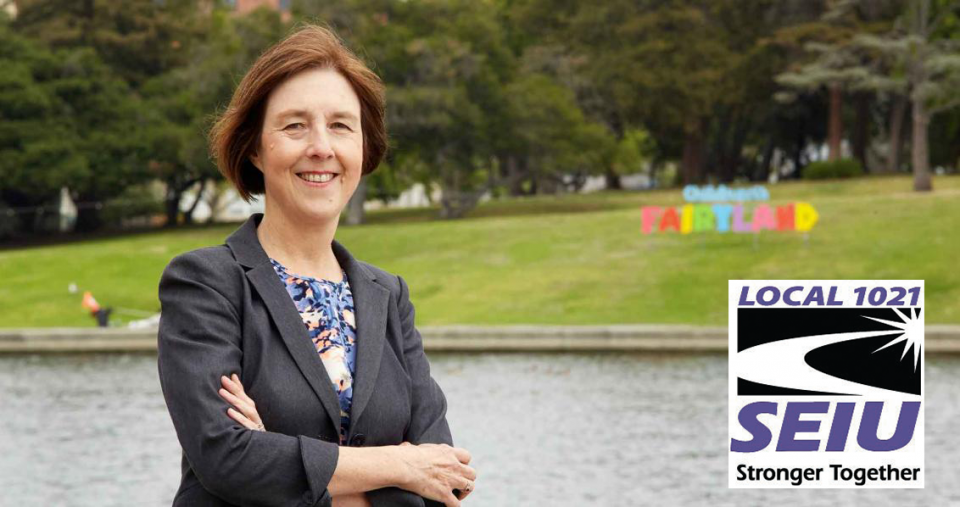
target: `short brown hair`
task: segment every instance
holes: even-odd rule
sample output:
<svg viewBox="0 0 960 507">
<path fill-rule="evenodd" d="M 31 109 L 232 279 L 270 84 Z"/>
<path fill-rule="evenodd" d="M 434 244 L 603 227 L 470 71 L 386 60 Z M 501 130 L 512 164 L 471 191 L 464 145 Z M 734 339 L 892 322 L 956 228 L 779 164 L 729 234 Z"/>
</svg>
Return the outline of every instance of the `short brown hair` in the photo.
<svg viewBox="0 0 960 507">
<path fill-rule="evenodd" d="M 241 197 L 248 202 L 255 196 L 265 191 L 263 174 L 249 161 L 258 146 L 268 96 L 280 84 L 297 73 L 314 68 L 332 68 L 345 77 L 359 98 L 361 113 L 361 127 L 363 134 L 363 159 L 362 174 L 369 174 L 377 168 L 387 150 L 387 137 L 384 117 L 385 113 L 384 85 L 378 76 L 363 63 L 331 30 L 315 25 L 306 25 L 265 51 L 254 63 L 244 76 L 233 95 L 230 104 L 213 126 L 210 135 L 210 151 L 221 173 L 233 183 Z"/>
</svg>

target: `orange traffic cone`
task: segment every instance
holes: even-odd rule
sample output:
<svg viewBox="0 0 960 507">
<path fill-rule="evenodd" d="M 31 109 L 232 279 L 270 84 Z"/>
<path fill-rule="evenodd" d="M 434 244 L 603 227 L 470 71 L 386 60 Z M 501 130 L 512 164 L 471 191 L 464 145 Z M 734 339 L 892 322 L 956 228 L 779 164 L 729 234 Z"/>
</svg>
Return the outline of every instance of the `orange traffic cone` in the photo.
<svg viewBox="0 0 960 507">
<path fill-rule="evenodd" d="M 100 310 L 100 306 L 90 291 L 85 291 L 83 295 L 81 306 L 89 311 L 93 314 L 96 314 Z"/>
</svg>

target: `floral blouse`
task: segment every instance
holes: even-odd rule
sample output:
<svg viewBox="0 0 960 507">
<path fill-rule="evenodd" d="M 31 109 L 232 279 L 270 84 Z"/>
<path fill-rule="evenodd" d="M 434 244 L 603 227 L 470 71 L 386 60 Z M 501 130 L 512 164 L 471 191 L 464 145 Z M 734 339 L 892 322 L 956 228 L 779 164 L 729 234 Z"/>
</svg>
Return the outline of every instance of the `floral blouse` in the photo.
<svg viewBox="0 0 960 507">
<path fill-rule="evenodd" d="M 340 433 L 340 444 L 345 446 L 350 423 L 353 388 L 353 379 L 356 369 L 356 329 L 354 299 L 345 272 L 342 273 L 343 281 L 339 282 L 291 274 L 282 264 L 271 258 L 271 263 L 295 304 L 308 331 L 309 335 L 339 398 L 341 420 Z"/>
</svg>

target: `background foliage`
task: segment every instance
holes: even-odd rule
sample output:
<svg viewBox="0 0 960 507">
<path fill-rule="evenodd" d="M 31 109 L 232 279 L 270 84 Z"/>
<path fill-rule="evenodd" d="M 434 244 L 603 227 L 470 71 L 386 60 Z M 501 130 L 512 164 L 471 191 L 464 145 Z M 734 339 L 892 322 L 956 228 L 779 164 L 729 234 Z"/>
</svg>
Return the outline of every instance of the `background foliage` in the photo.
<svg viewBox="0 0 960 507">
<path fill-rule="evenodd" d="M 65 187 L 78 206 L 77 231 L 89 231 L 117 223 L 117 216 L 158 214 L 170 226 L 191 222 L 198 202 L 222 194 L 222 179 L 207 155 L 206 132 L 248 66 L 264 49 L 304 21 L 330 25 L 382 76 L 388 87 L 388 118 L 392 144 L 387 162 L 358 192 L 357 200 L 393 198 L 414 182 L 441 189 L 438 213 L 446 219 L 466 216 L 482 196 L 507 197 L 553 194 L 580 190 L 590 176 L 603 176 L 608 189 L 619 189 L 622 175 L 643 173 L 653 185 L 801 178 L 810 163 L 852 157 L 866 173 L 913 172 L 915 190 L 931 190 L 931 171 L 956 171 L 960 150 L 960 8 L 958 0 L 606 0 L 588 3 L 565 0 L 395 0 L 291 1 L 288 13 L 262 8 L 240 16 L 230 2 L 206 0 L 83 0 L 23 0 L 15 17 L 0 18 L 0 238 L 47 232 L 46 217 Z M 163 199 L 149 205 L 142 203 L 156 188 Z M 105 203 L 130 208 L 105 212 Z"/>
</svg>

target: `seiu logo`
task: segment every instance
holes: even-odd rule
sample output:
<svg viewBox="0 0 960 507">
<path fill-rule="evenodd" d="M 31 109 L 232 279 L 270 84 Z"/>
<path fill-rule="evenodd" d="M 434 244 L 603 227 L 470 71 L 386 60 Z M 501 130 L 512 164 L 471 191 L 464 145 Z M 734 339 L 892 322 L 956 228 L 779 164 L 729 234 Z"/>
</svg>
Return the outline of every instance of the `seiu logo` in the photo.
<svg viewBox="0 0 960 507">
<path fill-rule="evenodd" d="M 924 441 L 923 352 L 924 343 L 923 282 L 902 280 L 880 281 L 846 280 L 755 280 L 729 282 L 730 352 L 728 434 L 729 483 L 730 488 L 791 488 L 924 487 L 923 456 Z"/>
<path fill-rule="evenodd" d="M 835 452 L 844 451 L 847 447 L 855 412 L 858 405 L 862 406 L 859 428 L 855 428 L 857 445 L 864 450 L 878 452 L 894 451 L 905 447 L 913 438 L 921 405 L 919 401 L 893 402 L 867 402 L 863 403 L 837 402 L 830 424 L 815 417 L 830 413 L 831 402 L 821 401 L 792 401 L 784 404 L 785 409 L 782 413 L 782 418 L 778 417 L 779 435 L 776 444 L 776 452 L 814 452 L 818 451 Z M 773 432 L 758 418 L 762 414 L 780 416 L 780 403 L 759 401 L 748 404 L 741 409 L 738 416 L 739 425 L 753 436 L 748 440 L 731 439 L 731 452 L 750 453 L 763 450 L 773 443 Z M 883 410 L 899 410 L 896 428 L 892 436 L 884 439 L 879 436 L 880 420 Z M 799 438 L 799 434 L 805 434 L 803 439 Z"/>
</svg>

